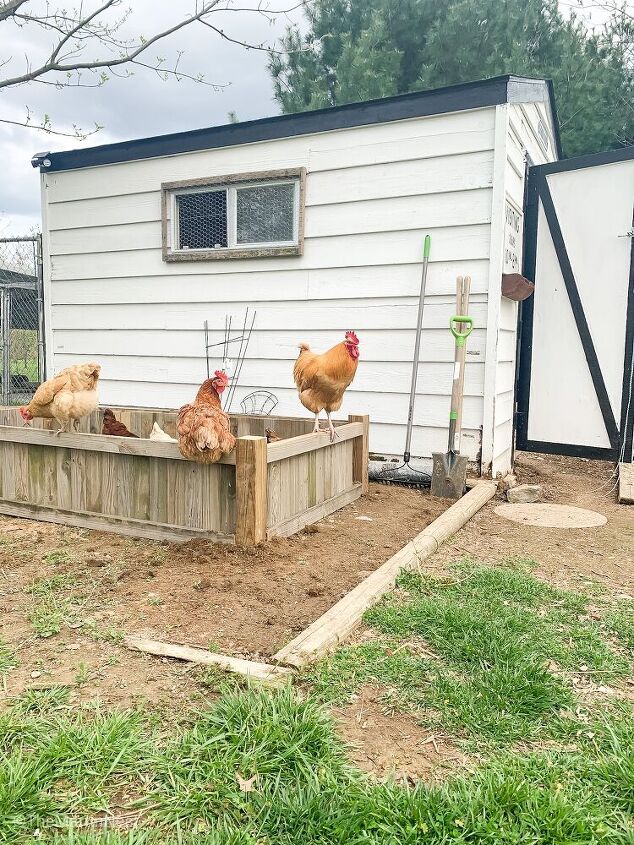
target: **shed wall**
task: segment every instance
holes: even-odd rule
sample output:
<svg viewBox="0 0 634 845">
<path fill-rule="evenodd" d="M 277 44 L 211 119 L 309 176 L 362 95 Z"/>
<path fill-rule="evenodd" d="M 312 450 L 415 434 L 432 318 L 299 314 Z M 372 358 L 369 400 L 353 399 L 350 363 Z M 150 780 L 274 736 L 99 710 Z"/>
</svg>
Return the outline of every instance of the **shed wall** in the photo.
<svg viewBox="0 0 634 845">
<path fill-rule="evenodd" d="M 549 108 L 546 103 L 513 103 L 497 108 L 500 119 L 505 121 L 505 147 L 500 156 L 504 163 L 504 201 L 510 203 L 514 209 L 523 213 L 526 173 L 528 165 L 540 164 L 557 159 L 557 155 Z M 492 475 L 507 473 L 511 469 L 513 451 L 517 330 L 518 303 L 505 298 L 491 288 L 491 293 L 499 298 L 499 314 L 497 320 L 497 339 L 495 352 L 496 372 L 494 392 L 492 450 Z M 511 267 L 505 265 L 504 253 L 505 239 L 502 235 L 502 272 L 511 271 Z M 520 248 L 518 273 L 522 271 L 522 256 Z M 519 246 L 523 246 L 523 238 L 519 239 Z M 548 139 L 545 146 L 544 137 Z"/>
<path fill-rule="evenodd" d="M 246 305 L 257 309 L 256 323 L 233 408 L 245 394 L 262 387 L 273 391 L 280 400 L 276 413 L 302 413 L 292 379 L 292 363 L 300 340 L 320 351 L 341 340 L 344 331 L 353 327 L 361 339 L 362 364 L 340 412 L 371 414 L 370 450 L 394 455 L 403 450 L 423 238 L 429 231 L 432 243 L 412 454 L 423 457 L 445 448 L 453 353 L 447 322 L 454 311 L 456 274 L 472 275 L 472 311 L 477 327 L 469 343 L 462 447 L 472 460 L 478 456 L 483 415 L 495 107 L 140 161 L 43 175 L 43 189 L 48 231 L 51 370 L 96 357 L 102 364 L 101 403 L 176 406 L 191 399 L 205 374 L 203 322 L 209 320 L 213 342 L 221 340 L 226 313 L 241 321 Z M 168 264 L 161 259 L 160 184 L 166 181 L 299 166 L 308 168 L 304 255 L 300 257 Z"/>
</svg>

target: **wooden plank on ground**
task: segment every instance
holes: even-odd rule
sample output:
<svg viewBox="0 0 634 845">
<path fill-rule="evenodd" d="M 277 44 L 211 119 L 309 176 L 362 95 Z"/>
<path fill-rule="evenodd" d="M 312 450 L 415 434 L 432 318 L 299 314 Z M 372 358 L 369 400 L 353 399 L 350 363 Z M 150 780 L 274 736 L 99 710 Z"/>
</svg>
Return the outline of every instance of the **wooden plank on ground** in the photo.
<svg viewBox="0 0 634 845">
<path fill-rule="evenodd" d="M 217 666 L 228 671 L 246 676 L 252 680 L 271 683 L 279 682 L 284 680 L 293 674 L 293 670 L 289 668 L 256 662 L 221 654 L 210 652 L 204 649 L 159 641 L 133 636 L 127 636 L 124 640 L 124 644 L 131 649 L 159 656 L 170 657 L 190 662 Z"/>
<path fill-rule="evenodd" d="M 460 529 L 485 503 L 495 495 L 497 488 L 496 481 L 477 485 L 428 526 L 423 531 L 295 638 L 274 655 L 275 662 L 298 667 L 317 659 L 340 643 L 360 621 L 365 611 L 376 602 L 392 587 L 401 571 L 414 568 L 438 549 L 443 541 Z"/>
<path fill-rule="evenodd" d="M 634 504 L 634 464 L 630 463 L 619 463 L 619 477 L 618 500 L 620 504 Z"/>
</svg>

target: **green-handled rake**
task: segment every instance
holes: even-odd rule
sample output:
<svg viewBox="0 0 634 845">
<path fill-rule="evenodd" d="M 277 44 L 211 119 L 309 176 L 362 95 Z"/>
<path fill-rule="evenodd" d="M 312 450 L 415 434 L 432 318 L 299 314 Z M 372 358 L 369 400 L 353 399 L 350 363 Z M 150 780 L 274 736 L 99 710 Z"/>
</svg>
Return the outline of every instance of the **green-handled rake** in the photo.
<svg viewBox="0 0 634 845">
<path fill-rule="evenodd" d="M 381 483 L 398 485 L 421 489 L 430 487 L 431 477 L 428 473 L 418 470 L 410 465 L 410 455 L 413 424 L 413 418 L 419 362 L 420 346 L 424 306 L 427 275 L 431 243 L 431 237 L 426 235 L 424 241 L 420 292 L 419 296 L 418 313 L 412 369 L 406 436 L 402 463 L 396 466 L 391 462 L 377 470 L 370 469 L 370 478 Z"/>
</svg>

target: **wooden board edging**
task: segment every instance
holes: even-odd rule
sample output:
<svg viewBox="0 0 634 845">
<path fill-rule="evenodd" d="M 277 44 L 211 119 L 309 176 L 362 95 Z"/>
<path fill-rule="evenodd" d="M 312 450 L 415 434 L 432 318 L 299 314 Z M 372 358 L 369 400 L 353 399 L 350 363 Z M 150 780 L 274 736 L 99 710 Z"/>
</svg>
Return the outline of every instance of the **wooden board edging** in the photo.
<svg viewBox="0 0 634 845">
<path fill-rule="evenodd" d="M 108 516 L 96 513 L 67 511 L 62 509 L 4 500 L 0 499 L 0 514 L 16 517 L 65 525 L 153 540 L 165 540 L 171 542 L 183 543 L 193 539 L 203 539 L 215 542 L 233 544 L 235 540 L 234 535 L 219 534 L 201 529 L 188 528 L 127 518 Z"/>
<path fill-rule="evenodd" d="M 394 584 L 401 571 L 416 568 L 422 561 L 436 552 L 444 541 L 458 530 L 496 494 L 497 482 L 481 482 L 451 506 L 411 541 L 365 579 L 301 633 L 276 653 L 273 658 L 276 662 L 298 668 L 319 658 L 339 644 L 359 623 L 365 611 L 382 597 Z"/>
<path fill-rule="evenodd" d="M 292 517 L 285 521 L 269 527 L 267 533 L 267 539 L 277 536 L 282 537 L 291 536 L 305 526 L 312 524 L 342 508 L 356 500 L 362 495 L 362 484 L 356 484 L 353 488 L 342 493 Z"/>
<path fill-rule="evenodd" d="M 290 438 L 277 442 L 268 444 L 267 461 L 269 463 L 335 445 L 364 435 L 364 424 L 359 421 L 338 426 L 336 430 L 338 435 L 333 445 L 326 434 L 311 433 Z"/>
<path fill-rule="evenodd" d="M 170 657 L 190 662 L 217 666 L 233 673 L 243 675 L 252 680 L 268 683 L 276 683 L 294 674 L 293 669 L 255 662 L 222 654 L 210 652 L 204 649 L 148 639 L 131 635 L 124 638 L 124 644 L 127 648 L 159 656 Z"/>
<path fill-rule="evenodd" d="M 180 452 L 177 443 L 154 441 L 143 438 L 130 438 L 88 433 L 59 433 L 45 429 L 26 427 L 4 426 L 0 425 L 0 441 L 93 451 L 116 453 L 126 455 L 136 455 L 186 461 Z M 224 456 L 216 463 L 229 464 L 236 464 L 235 452 Z"/>
</svg>

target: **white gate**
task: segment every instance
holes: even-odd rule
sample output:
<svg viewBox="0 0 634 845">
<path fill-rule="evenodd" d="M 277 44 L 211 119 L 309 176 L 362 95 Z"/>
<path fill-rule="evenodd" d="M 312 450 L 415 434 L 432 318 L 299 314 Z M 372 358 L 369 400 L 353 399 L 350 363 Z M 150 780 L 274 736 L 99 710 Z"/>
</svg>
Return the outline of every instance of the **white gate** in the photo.
<svg viewBox="0 0 634 845">
<path fill-rule="evenodd" d="M 530 168 L 526 215 L 525 275 L 535 281 L 535 295 L 522 303 L 521 338 L 517 414 L 517 447 L 525 450 L 632 462 L 632 434 L 634 426 L 633 369 L 634 324 L 634 146 L 617 151 L 578 158 Z"/>
</svg>

